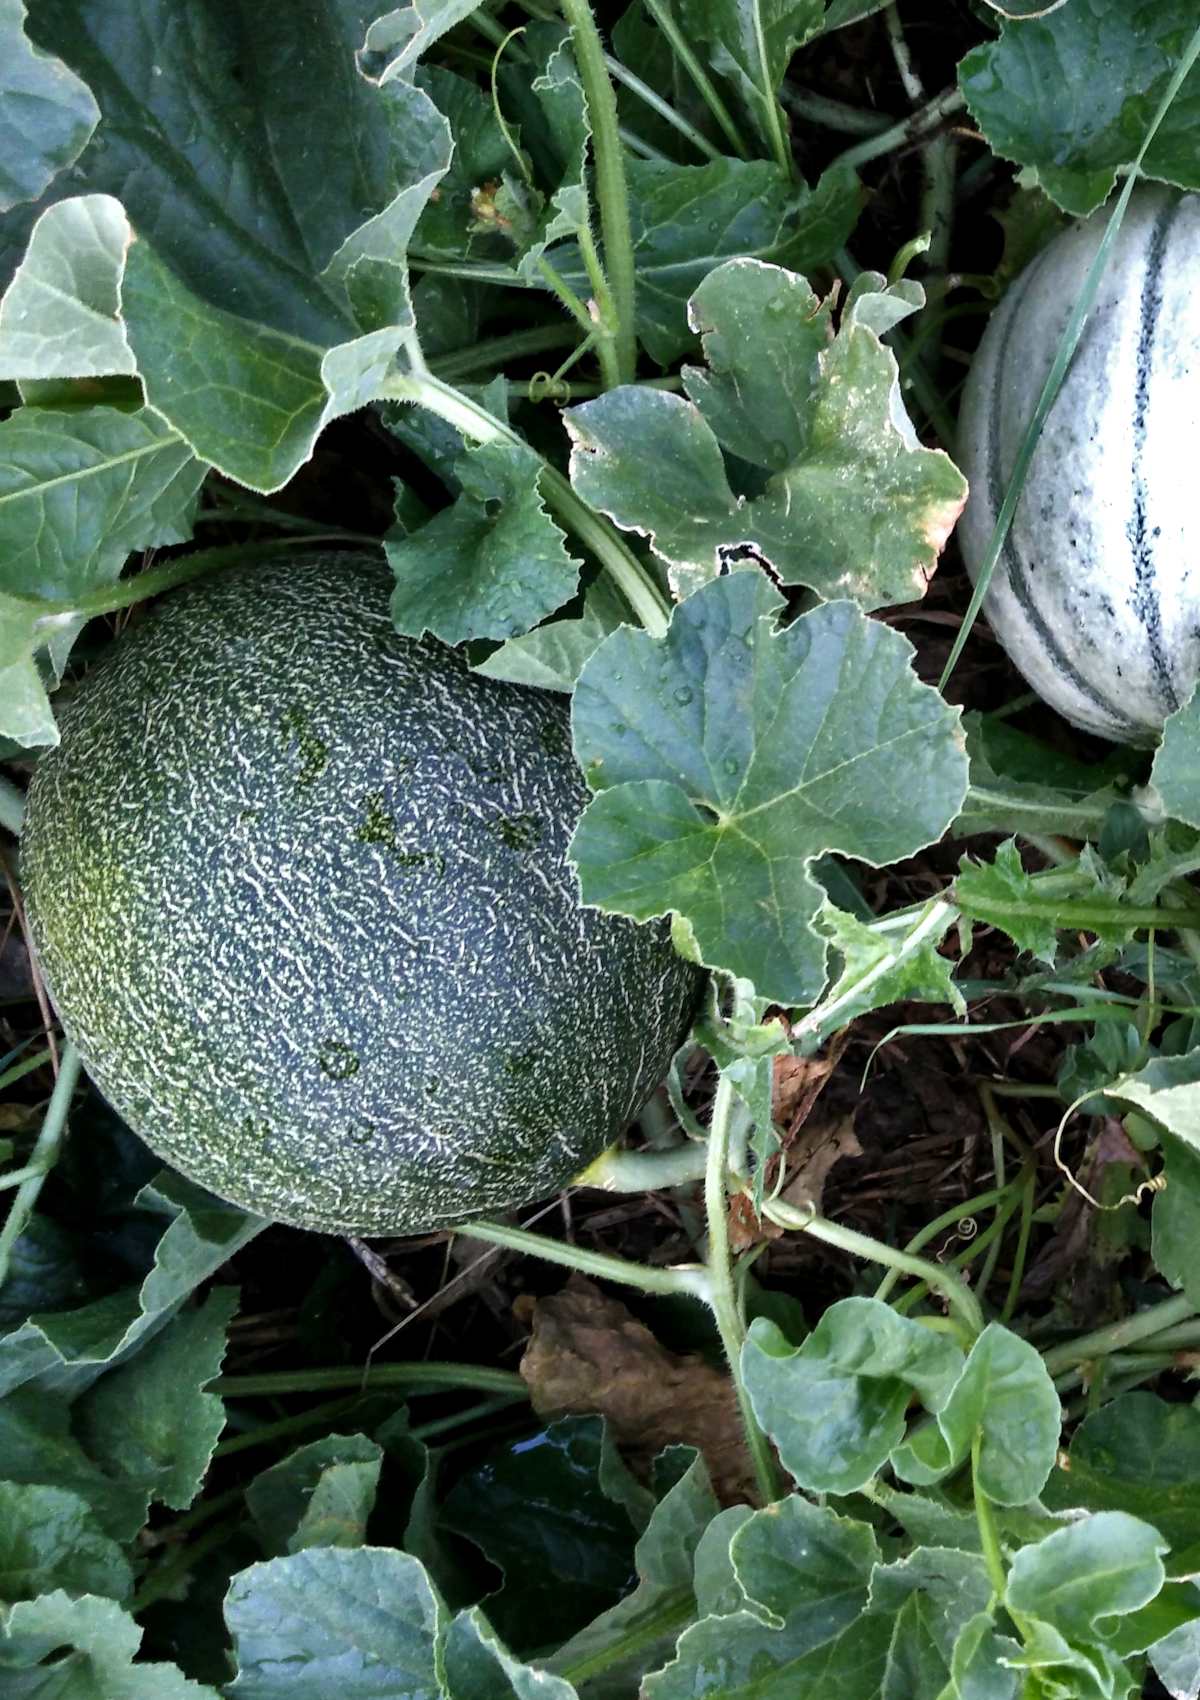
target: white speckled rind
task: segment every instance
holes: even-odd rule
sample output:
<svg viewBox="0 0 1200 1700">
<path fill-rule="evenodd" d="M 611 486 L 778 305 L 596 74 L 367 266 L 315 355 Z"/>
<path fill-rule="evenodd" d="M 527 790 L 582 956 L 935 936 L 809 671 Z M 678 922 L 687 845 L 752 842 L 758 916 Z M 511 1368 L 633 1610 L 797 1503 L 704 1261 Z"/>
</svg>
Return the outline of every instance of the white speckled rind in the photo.
<svg viewBox="0 0 1200 1700">
<path fill-rule="evenodd" d="M 587 794 L 571 753 L 566 699 L 477 677 L 451 649 L 398 637 L 388 617 L 389 574 L 372 558 L 336 553 L 234 570 L 171 596 L 91 673 L 61 717 L 62 742 L 37 764 L 22 845 L 26 900 L 37 954 L 60 1018 L 100 1090 L 159 1155 L 220 1196 L 281 1222 L 343 1233 L 411 1232 L 533 1200 L 569 1182 L 636 1114 L 686 1032 L 699 984 L 659 924 L 644 928 L 582 908 L 564 851 Z"/>
<path fill-rule="evenodd" d="M 1165 716 L 1186 700 L 1200 670 L 1200 503 L 1197 488 L 1197 443 L 1200 439 L 1200 292 L 1195 275 L 1200 246 L 1200 197 L 1147 186 L 1132 198 L 1079 347 L 1042 435 L 1006 546 L 984 604 L 991 627 L 1035 690 L 1074 724 L 1114 740 L 1146 742 L 1159 733 Z M 990 322 L 972 365 L 960 415 L 958 459 L 972 492 L 957 535 L 973 578 L 982 565 L 1019 446 L 1108 219 L 1107 207 L 1054 240 L 1014 283 Z"/>
</svg>

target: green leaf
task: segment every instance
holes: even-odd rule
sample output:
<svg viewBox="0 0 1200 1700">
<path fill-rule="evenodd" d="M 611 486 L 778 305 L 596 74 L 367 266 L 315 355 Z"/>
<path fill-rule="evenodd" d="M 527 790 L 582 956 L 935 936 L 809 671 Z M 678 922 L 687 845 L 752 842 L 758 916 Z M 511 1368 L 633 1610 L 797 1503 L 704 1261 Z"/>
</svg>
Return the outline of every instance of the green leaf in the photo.
<svg viewBox="0 0 1200 1700">
<path fill-rule="evenodd" d="M 1030 1681 L 1019 1690 L 1023 1696 L 1031 1692 L 1040 1699 L 1038 1689 L 1055 1700 L 1122 1700 L 1135 1700 L 1129 1685 L 1129 1672 L 1123 1661 L 1107 1647 L 1096 1643 L 1074 1644 L 1050 1624 L 1027 1615 L 1022 1621 L 1022 1644 L 1016 1651 L 1003 1656 L 1004 1663 L 1019 1671 L 1038 1673 L 1037 1683 Z"/>
<path fill-rule="evenodd" d="M 1109 808 L 1120 800 L 1124 783 L 1129 776 L 1129 751 L 1118 751 L 1105 762 L 1089 764 L 1070 760 L 992 717 L 969 712 L 963 720 L 970 763 L 970 788 L 964 810 L 954 827 L 955 836 L 964 837 L 983 832 L 1064 834 L 1082 839 L 1095 836 Z"/>
<path fill-rule="evenodd" d="M 22 266 L 0 301 L 0 369 L 13 378 L 29 382 L 135 373 L 136 366 L 121 319 L 120 282 L 129 229 L 121 204 L 108 196 L 92 195 L 59 202 L 45 210 L 34 227 Z"/>
<path fill-rule="evenodd" d="M 1021 1649 L 1011 1638 L 998 1634 L 994 1627 L 992 1613 L 988 1611 L 971 1618 L 963 1627 L 953 1649 L 951 1660 L 952 1688 L 946 1700 L 1016 1700 L 1020 1678 L 1015 1671 L 1006 1667 Z"/>
<path fill-rule="evenodd" d="M 960 1377 L 936 1418 L 936 1430 L 928 1428 L 893 1454 L 892 1465 L 901 1478 L 923 1486 L 939 1480 L 966 1460 L 978 1438 L 979 1454 L 974 1473 L 975 1486 L 998 1505 L 1021 1506 L 1038 1495 L 1054 1467 L 1062 1418 L 1058 1396 L 1040 1354 L 1030 1344 L 998 1323 L 989 1324 L 973 1345 Z"/>
<path fill-rule="evenodd" d="M 477 1606 L 457 1615 L 447 1630 L 444 1651 L 447 1700 L 576 1700 L 576 1689 L 567 1681 L 517 1660 L 502 1644 Z"/>
<path fill-rule="evenodd" d="M 238 1676 L 226 1691 L 237 1700 L 328 1700 L 334 1693 L 342 1700 L 374 1700 L 393 1694 L 438 1700 L 442 1693 L 439 1640 L 444 1628 L 444 1610 L 418 1560 L 392 1549 L 361 1547 L 351 1550 L 315 1547 L 249 1567 L 234 1578 L 224 1610 L 237 1656 Z"/>
<path fill-rule="evenodd" d="M 1166 1579 L 1161 1557 L 1168 1546 L 1156 1529 L 1120 1511 L 1097 1513 L 1054 1532 L 1036 1544 L 1023 1547 L 1013 1556 L 1004 1603 L 1012 1610 L 1042 1620 L 1069 1638 L 1091 1636 L 1098 1619 L 1134 1612 L 1154 1598 Z"/>
<path fill-rule="evenodd" d="M 572 692 L 585 664 L 605 637 L 627 618 L 623 605 L 606 578 L 597 581 L 586 593 L 580 617 L 552 621 L 524 635 L 506 640 L 498 649 L 473 668 L 483 675 L 533 687 Z"/>
<path fill-rule="evenodd" d="M 451 645 L 477 638 L 503 639 L 526 632 L 570 599 L 578 586 L 579 564 L 564 547 L 565 535 L 545 510 L 539 491 L 540 457 L 522 445 L 497 442 L 469 450 L 456 465 L 462 491 L 457 501 L 407 537 L 389 539 L 384 546 L 398 583 L 390 605 L 396 629 L 414 637 L 429 632 Z"/>
<path fill-rule="evenodd" d="M 840 169 L 829 170 L 812 189 L 786 181 L 772 163 L 721 158 L 702 165 L 680 165 L 630 159 L 626 164 L 637 287 L 637 334 L 650 357 L 665 367 L 696 348 L 699 327 L 688 324 L 688 301 L 704 277 L 732 257 L 751 258 L 805 272 L 827 265 L 852 233 L 862 207 L 862 190 L 855 176 Z M 586 289 L 586 275 L 577 259 L 557 259 L 555 263 L 576 289 Z"/>
<path fill-rule="evenodd" d="M 880 866 L 937 839 L 961 803 L 966 773 L 955 711 L 911 673 L 912 648 L 900 635 L 842 602 L 821 607 L 780 631 L 773 620 L 781 599 L 760 573 L 740 570 L 707 586 L 675 609 L 664 641 L 625 628 L 608 637 L 584 667 L 574 698 L 574 744 L 595 796 L 570 845 L 587 903 L 642 920 L 671 911 L 687 920 L 705 962 L 753 982 L 759 996 L 788 1005 L 815 1001 L 824 983 L 827 944 L 812 928 L 824 894 L 807 869 L 813 859 L 833 849 Z"/>
<path fill-rule="evenodd" d="M 153 1227 L 156 1218 L 167 1218 L 154 1253 L 153 1266 L 139 1287 L 127 1287 L 71 1311 L 34 1315 L 0 1339 L 0 1396 L 27 1383 L 73 1396 L 90 1386 L 107 1367 L 128 1357 L 160 1329 L 191 1292 L 262 1231 L 265 1222 L 218 1201 L 174 1174 L 166 1172 L 139 1194 L 136 1203 Z"/>
<path fill-rule="evenodd" d="M 644 1700 L 695 1700 L 698 1695 L 719 1695 L 721 1700 L 878 1700 L 892 1626 L 883 1616 L 860 1616 L 838 1637 L 804 1651 L 795 1651 L 786 1630 L 770 1630 L 750 1611 L 704 1620 L 681 1638 L 679 1659 L 643 1681 Z"/>
<path fill-rule="evenodd" d="M 10 1483 L 40 1485 L 67 1490 L 85 1500 L 102 1532 L 120 1542 L 132 1541 L 145 1520 L 146 1497 L 133 1482 L 111 1479 L 84 1450 L 72 1429 L 72 1412 L 66 1401 L 31 1389 L 18 1389 L 0 1400 L 0 1473 Z"/>
<path fill-rule="evenodd" d="M 1200 828 L 1200 776 L 1195 753 L 1200 741 L 1200 690 L 1196 690 L 1179 710 L 1167 718 L 1163 730 L 1162 741 L 1154 757 L 1151 778 L 1166 814 L 1193 827 Z"/>
<path fill-rule="evenodd" d="M 826 900 L 819 912 L 817 924 L 839 955 L 839 973 L 828 994 L 829 1001 L 838 1005 L 836 1020 L 839 1029 L 869 1010 L 908 1000 L 949 1004 L 959 1017 L 966 1014 L 966 1003 L 953 978 L 957 964 L 937 949 L 958 919 L 949 912 L 912 952 L 906 954 L 907 937 L 902 933 L 883 935 Z"/>
<path fill-rule="evenodd" d="M 1121 1510 L 1152 1524 L 1172 1548 L 1185 1548 L 1195 1542 L 1200 1524 L 1200 1411 L 1191 1405 L 1169 1403 L 1148 1392 L 1136 1391 L 1123 1394 L 1086 1416 L 1071 1440 L 1069 1469 L 1054 1472 L 1046 1485 L 1042 1501 L 1052 1509 L 1085 1508 L 1091 1511 Z"/>
<path fill-rule="evenodd" d="M 239 1301 L 236 1289 L 218 1288 L 210 1292 L 203 1305 L 180 1314 L 127 1364 L 103 1376 L 76 1406 L 76 1431 L 89 1453 L 112 1477 L 135 1484 L 147 1502 L 158 1501 L 180 1511 L 189 1506 L 201 1487 L 226 1418 L 221 1397 L 201 1390 L 220 1373 L 228 1324 Z"/>
<path fill-rule="evenodd" d="M 162 1663 L 133 1663 L 143 1634 L 132 1618 L 114 1601 L 92 1596 L 77 1600 L 58 1589 L 35 1600 L 18 1603 L 6 1614 L 0 1609 L 0 1687 L 9 1672 L 10 1692 L 24 1700 L 220 1700 L 215 1689 L 186 1679 L 175 1666 Z"/>
<path fill-rule="evenodd" d="M 7 1602 L 31 1598 L 58 1588 L 79 1594 L 93 1593 L 123 1599 L 132 1589 L 132 1571 L 119 1546 L 102 1531 L 87 1502 L 76 1493 L 52 1486 L 14 1483 L 0 1480 L 0 1601 Z"/>
<path fill-rule="evenodd" d="M 1107 1095 L 1142 1111 L 1162 1127 L 1161 1143 L 1167 1184 L 1154 1200 L 1152 1249 L 1155 1263 L 1171 1284 L 1182 1287 L 1200 1305 L 1200 1048 L 1178 1056 L 1155 1057 L 1134 1075 L 1126 1074 L 1109 1084 Z"/>
<path fill-rule="evenodd" d="M 486 1614 L 506 1642 L 519 1651 L 567 1639 L 625 1594 L 633 1581 L 633 1554 L 638 1533 L 626 1504 L 627 1480 L 598 1417 L 568 1417 L 555 1422 L 537 1436 L 499 1447 L 459 1480 L 443 1506 L 440 1524 L 470 1538 L 504 1574 L 504 1587 L 486 1600 Z"/>
<path fill-rule="evenodd" d="M 695 32 L 705 44 L 714 69 L 732 80 L 766 141 L 771 141 L 772 132 L 770 113 L 792 56 L 797 49 L 824 27 L 824 0 L 691 0 L 681 11 L 689 33 Z"/>
<path fill-rule="evenodd" d="M 1086 214 L 1106 200 L 1119 170 L 1134 159 L 1196 17 L 1190 0 L 1089 0 L 1051 10 L 1046 16 L 1006 24 L 999 40 L 970 51 L 959 66 L 959 82 L 971 111 L 994 151 L 1033 169 L 1040 186 L 1062 207 L 1073 214 Z M 1144 175 L 1188 188 L 1200 188 L 1200 162 L 1193 142 L 1200 115 L 1200 70 L 1192 70 L 1167 114 L 1143 162 Z"/>
<path fill-rule="evenodd" d="M 572 440 L 571 477 L 579 493 L 625 528 L 647 534 L 681 595 L 715 577 L 726 561 L 749 549 L 768 559 L 781 583 L 807 585 L 826 598 L 849 596 L 868 608 L 919 598 L 966 497 L 965 482 L 946 454 L 921 447 L 903 409 L 894 357 L 869 327 L 852 319 L 830 340 L 829 303 L 820 304 L 803 277 L 752 259 L 735 259 L 712 270 L 690 298 L 689 315 L 702 340 L 708 369 L 684 369 L 685 397 L 654 389 L 625 387 L 564 412 Z M 752 494 L 735 493 L 721 449 L 755 469 Z"/>
<path fill-rule="evenodd" d="M 69 611 L 72 600 L 118 578 L 128 555 L 135 550 L 188 540 L 203 468 L 180 439 L 150 408 L 131 414 L 109 408 L 52 410 L 27 406 L 0 423 L 0 732 L 27 744 L 54 744 L 58 736 L 35 651 L 48 647 L 51 673 L 59 674 L 83 620 Z"/>
<path fill-rule="evenodd" d="M 875 1534 L 868 1524 L 836 1515 L 831 1509 L 814 1505 L 794 1494 L 766 1509 L 756 1512 L 735 1531 L 730 1546 L 733 1571 L 748 1603 L 774 1628 L 785 1629 L 791 1637 L 813 1647 L 839 1634 L 865 1607 L 870 1576 L 880 1556 Z"/>
<path fill-rule="evenodd" d="M 752 1323 L 742 1356 L 743 1375 L 757 1418 L 774 1441 L 782 1462 L 801 1487 L 812 1492 L 850 1493 L 865 1487 L 904 1437 L 908 1404 L 915 1391 L 930 1412 L 943 1407 L 963 1367 L 963 1353 L 953 1342 L 900 1315 L 878 1300 L 851 1298 L 832 1304 L 804 1344 L 794 1349 L 774 1324 L 762 1318 Z"/>
<path fill-rule="evenodd" d="M 718 1509 L 703 1461 L 697 1456 L 659 1501 L 634 1551 L 637 1587 L 570 1639 L 547 1662 L 552 1670 L 565 1674 L 576 1673 L 575 1680 L 585 1687 L 587 1700 L 624 1700 L 636 1688 L 643 1674 L 670 1658 L 679 1629 L 693 1615 L 698 1584 L 692 1581 L 701 1539 L 712 1525 Z M 620 1658 L 612 1656 L 614 1643 L 627 1649 Z"/>
<path fill-rule="evenodd" d="M 512 251 L 494 226 L 489 227 L 475 213 L 481 186 L 515 169 L 514 154 L 498 123 L 491 99 L 481 86 L 438 66 L 419 67 L 413 80 L 432 100 L 449 123 L 454 149 L 449 168 L 439 183 L 437 195 L 427 203 L 418 220 L 412 244 L 423 256 L 450 259 L 508 259 Z"/>
<path fill-rule="evenodd" d="M 363 1545 L 368 1517 L 374 1505 L 383 1455 L 382 1447 L 361 1434 L 330 1434 L 299 1448 L 255 1477 L 246 1490 L 246 1502 L 268 1555 L 277 1556 L 314 1546 L 351 1548 Z"/>
<path fill-rule="evenodd" d="M 409 235 L 449 159 L 449 129 L 427 95 L 399 76 L 381 91 L 355 73 L 353 55 L 362 34 L 356 6 L 321 0 L 309 10 L 302 40 L 244 1 L 192 19 L 183 51 L 169 0 L 117 0 L 95 16 L 85 0 L 49 0 L 37 13 L 37 35 L 101 91 L 102 123 L 73 173 L 73 182 L 108 200 L 104 216 L 117 229 L 104 244 L 105 277 L 96 243 L 87 239 L 86 260 L 59 270 L 86 282 L 86 295 L 120 299 L 127 350 L 114 352 L 111 314 L 74 341 L 75 359 L 96 371 L 101 343 L 110 348 L 109 369 L 127 370 L 131 348 L 150 403 L 207 461 L 256 490 L 277 489 L 308 456 L 323 424 L 369 400 L 413 321 L 403 260 Z M 18 357 L 27 368 L 32 339 L 56 358 L 69 343 L 63 325 L 86 326 L 86 301 L 46 293 L 35 323 L 24 322 Z M 162 135 L 188 137 L 186 159 L 158 142 Z M 8 370 L 0 337 L 0 372 Z"/>
<path fill-rule="evenodd" d="M 1159 1678 L 1174 1700 L 1194 1700 L 1200 1692 L 1200 1620 L 1196 1620 L 1173 1631 L 1149 1650 L 1150 1664 Z"/>
<path fill-rule="evenodd" d="M 950 1700 L 954 1653 L 961 1636 L 972 1621 L 988 1622 L 993 1587 L 981 1556 L 949 1548 L 919 1547 L 904 1559 L 876 1567 L 871 1580 L 870 1609 L 895 1620 L 880 1700 Z"/>
<path fill-rule="evenodd" d="M 89 88 L 60 61 L 36 50 L 25 32 L 26 7 L 23 0 L 0 0 L 0 214 L 21 202 L 36 200 L 60 171 L 72 164 L 89 140 L 100 114 Z"/>
</svg>

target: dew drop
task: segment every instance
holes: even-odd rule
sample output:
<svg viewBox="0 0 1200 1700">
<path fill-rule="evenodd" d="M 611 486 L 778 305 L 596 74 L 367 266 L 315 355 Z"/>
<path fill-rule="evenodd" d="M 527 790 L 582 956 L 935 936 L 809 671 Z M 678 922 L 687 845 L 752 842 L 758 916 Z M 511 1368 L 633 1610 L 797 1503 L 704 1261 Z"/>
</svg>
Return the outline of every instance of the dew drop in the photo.
<svg viewBox="0 0 1200 1700">
<path fill-rule="evenodd" d="M 693 701 L 694 693 L 691 687 L 684 685 L 677 688 L 673 693 L 675 702 L 681 706 L 687 706 Z"/>
</svg>

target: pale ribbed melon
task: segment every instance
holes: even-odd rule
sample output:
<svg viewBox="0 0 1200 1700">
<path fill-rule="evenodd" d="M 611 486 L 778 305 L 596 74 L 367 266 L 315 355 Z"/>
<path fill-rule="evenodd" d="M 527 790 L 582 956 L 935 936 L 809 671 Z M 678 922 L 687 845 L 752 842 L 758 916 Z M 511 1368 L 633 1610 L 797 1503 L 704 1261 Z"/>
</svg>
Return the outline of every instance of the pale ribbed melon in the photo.
<svg viewBox="0 0 1200 1700">
<path fill-rule="evenodd" d="M 1078 349 L 1042 435 L 1012 528 L 985 602 L 986 617 L 1011 657 L 1040 696 L 1076 725 L 1116 741 L 1148 742 L 1191 693 L 1200 669 L 1200 198 L 1147 186 L 1131 202 Z M 1013 284 L 990 322 L 970 371 L 960 418 L 958 458 L 972 489 L 957 535 L 973 578 L 982 563 L 1020 442 L 1107 221 L 1107 208 L 1052 241 Z"/>
<path fill-rule="evenodd" d="M 38 761 L 22 843 L 26 900 L 38 957 L 63 1024 L 99 1088 L 156 1153 L 220 1196 L 277 1221 L 345 1233 L 412 1232 L 537 1199 L 569 1182 L 637 1113 L 687 1031 L 699 978 L 673 951 L 665 924 L 641 926 L 583 908 L 564 850 L 587 794 L 572 755 L 566 699 L 483 679 L 445 646 L 398 637 L 388 618 L 389 575 L 376 559 L 336 553 L 233 570 L 170 597 L 90 673 L 62 716 L 62 744 Z"/>
</svg>

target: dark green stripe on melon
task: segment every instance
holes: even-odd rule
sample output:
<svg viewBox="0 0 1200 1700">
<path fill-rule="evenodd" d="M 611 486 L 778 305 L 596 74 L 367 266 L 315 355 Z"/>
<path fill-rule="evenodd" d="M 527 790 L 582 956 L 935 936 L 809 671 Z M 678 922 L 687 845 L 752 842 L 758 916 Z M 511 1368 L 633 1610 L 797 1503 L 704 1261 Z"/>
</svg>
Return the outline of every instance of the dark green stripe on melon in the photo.
<svg viewBox="0 0 1200 1700">
<path fill-rule="evenodd" d="M 370 1233 L 413 1231 L 534 1200 L 570 1181 L 636 1114 L 687 1030 L 699 978 L 672 950 L 665 924 L 642 927 L 583 908 L 564 851 L 587 795 L 572 757 L 565 700 L 477 677 L 451 649 L 398 637 L 388 619 L 389 574 L 372 559 L 340 553 L 237 570 L 173 595 L 96 667 L 62 717 L 62 743 L 40 761 L 30 792 L 23 850 L 28 909 L 38 955 L 64 1026 L 100 1089 L 156 1152 L 215 1193 L 269 1217 L 309 1228 Z"/>
</svg>

